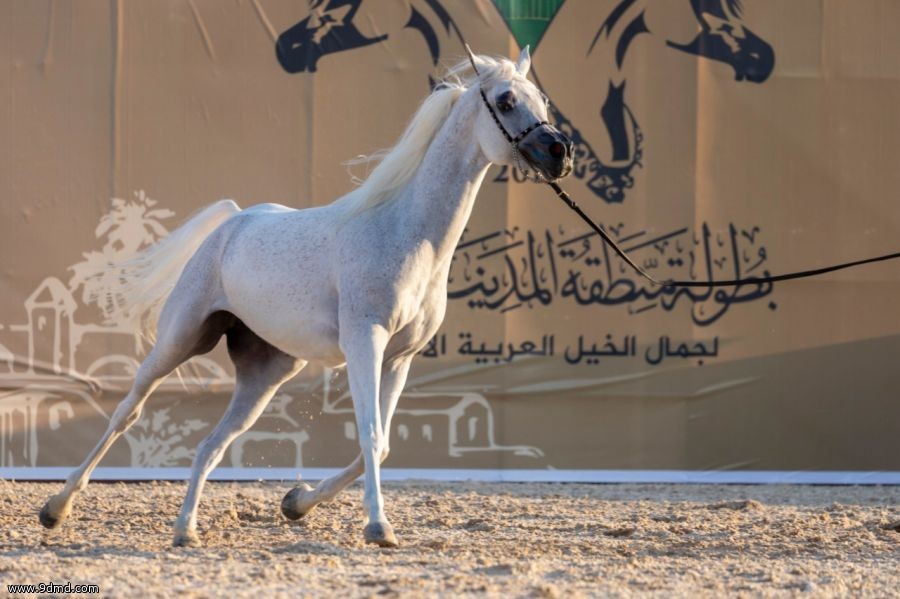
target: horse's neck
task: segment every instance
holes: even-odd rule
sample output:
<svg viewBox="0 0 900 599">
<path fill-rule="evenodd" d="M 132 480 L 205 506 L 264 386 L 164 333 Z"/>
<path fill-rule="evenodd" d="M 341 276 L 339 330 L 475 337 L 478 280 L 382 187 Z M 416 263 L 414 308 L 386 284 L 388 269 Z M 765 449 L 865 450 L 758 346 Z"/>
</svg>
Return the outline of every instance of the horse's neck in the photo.
<svg viewBox="0 0 900 599">
<path fill-rule="evenodd" d="M 475 123 L 479 108 L 477 92 L 470 91 L 458 99 L 450 115 L 429 146 L 424 159 L 398 207 L 402 221 L 417 238 L 425 238 L 434 248 L 438 263 L 445 263 L 451 257 L 469 219 L 477 194 L 490 163 L 482 152 L 475 136 Z"/>
</svg>

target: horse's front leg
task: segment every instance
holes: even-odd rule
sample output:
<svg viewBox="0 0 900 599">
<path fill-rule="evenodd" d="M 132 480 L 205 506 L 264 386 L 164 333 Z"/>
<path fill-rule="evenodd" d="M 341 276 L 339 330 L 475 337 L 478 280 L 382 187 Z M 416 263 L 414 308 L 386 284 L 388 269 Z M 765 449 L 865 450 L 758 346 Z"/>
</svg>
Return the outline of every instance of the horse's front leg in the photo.
<svg viewBox="0 0 900 599">
<path fill-rule="evenodd" d="M 365 471 L 363 457 L 360 453 L 351 464 L 337 474 L 320 482 L 314 488 L 303 482 L 287 493 L 282 500 L 281 509 L 286 518 L 295 520 L 303 517 L 318 504 L 331 500 Z M 381 463 L 388 457 L 391 421 L 401 394 L 404 387 L 412 360 L 412 356 L 408 356 L 383 365 L 379 397 L 384 443 L 380 458 Z"/>
<path fill-rule="evenodd" d="M 341 333 L 341 348 L 347 360 L 347 370 L 356 418 L 359 444 L 365 468 L 364 479 L 364 506 L 367 516 L 367 523 L 364 529 L 364 541 L 384 547 L 396 547 L 397 543 L 392 528 L 383 512 L 383 500 L 380 487 L 380 458 L 385 445 L 385 436 L 379 409 L 379 390 L 384 350 L 390 336 L 384 327 L 374 324 L 343 329 Z"/>
<path fill-rule="evenodd" d="M 390 452 L 390 440 L 391 422 L 401 395 L 406 383 L 413 356 L 409 355 L 385 365 L 383 369 L 380 398 L 380 408 L 384 437 L 384 443 L 381 454 L 381 463 L 386 460 Z"/>
</svg>

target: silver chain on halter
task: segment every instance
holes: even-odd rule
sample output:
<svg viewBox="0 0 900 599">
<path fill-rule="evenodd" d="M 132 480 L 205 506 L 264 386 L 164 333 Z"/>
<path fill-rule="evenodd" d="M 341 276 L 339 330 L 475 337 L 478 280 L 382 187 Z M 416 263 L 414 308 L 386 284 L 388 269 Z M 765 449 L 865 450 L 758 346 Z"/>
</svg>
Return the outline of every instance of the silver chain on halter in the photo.
<svg viewBox="0 0 900 599">
<path fill-rule="evenodd" d="M 528 168 L 529 164 L 527 160 L 520 152 L 517 143 L 512 144 L 512 151 L 514 166 L 515 169 L 521 172 L 525 180 L 535 183 L 546 183 L 547 179 L 536 169 L 532 171 Z"/>
</svg>

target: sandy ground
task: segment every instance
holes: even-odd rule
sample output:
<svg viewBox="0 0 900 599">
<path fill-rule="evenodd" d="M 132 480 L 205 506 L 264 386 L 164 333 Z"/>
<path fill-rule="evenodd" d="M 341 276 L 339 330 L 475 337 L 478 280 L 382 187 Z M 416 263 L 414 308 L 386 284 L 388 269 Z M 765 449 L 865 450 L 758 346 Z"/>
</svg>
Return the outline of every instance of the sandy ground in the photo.
<svg viewBox="0 0 900 599">
<path fill-rule="evenodd" d="M 204 549 L 171 549 L 171 526 L 185 490 L 184 483 L 94 483 L 86 489 L 71 518 L 57 531 L 45 532 L 37 522 L 37 510 L 59 484 L 0 482 L 0 593 L 11 583 L 65 582 L 98 584 L 104 596 L 432 596 L 570 597 L 575 596 L 896 596 L 900 590 L 900 487 L 849 487 L 661 485 L 449 484 L 385 484 L 386 508 L 402 546 L 398 549 L 379 549 L 363 545 L 359 485 L 295 523 L 284 520 L 277 509 L 287 483 L 210 483 L 201 504 L 200 528 Z"/>
</svg>

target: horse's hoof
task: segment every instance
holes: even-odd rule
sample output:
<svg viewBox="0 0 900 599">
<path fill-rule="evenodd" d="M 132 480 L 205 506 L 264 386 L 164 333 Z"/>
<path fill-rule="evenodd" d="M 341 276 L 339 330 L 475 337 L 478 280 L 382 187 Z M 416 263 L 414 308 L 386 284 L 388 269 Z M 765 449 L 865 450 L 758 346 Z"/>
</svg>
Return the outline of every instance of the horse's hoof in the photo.
<svg viewBox="0 0 900 599">
<path fill-rule="evenodd" d="M 40 523 L 47 529 L 54 529 L 60 526 L 67 514 L 64 512 L 54 515 L 51 511 L 50 505 L 50 501 L 44 504 L 44 505 L 40 511 L 39 516 Z"/>
<path fill-rule="evenodd" d="M 283 515 L 290 520 L 297 520 L 303 518 L 316 504 L 310 502 L 310 495 L 314 489 L 306 483 L 301 483 L 285 495 L 281 503 L 281 510 Z"/>
<path fill-rule="evenodd" d="M 365 542 L 378 545 L 379 547 L 390 548 L 395 548 L 399 546 L 391 525 L 387 522 L 380 523 L 374 522 L 366 525 L 363 531 Z"/>
<path fill-rule="evenodd" d="M 189 531 L 185 533 L 176 533 L 173 542 L 173 547 L 197 548 L 203 546 L 196 532 L 192 531 Z"/>
</svg>

